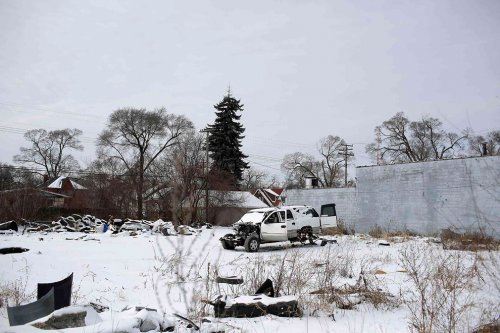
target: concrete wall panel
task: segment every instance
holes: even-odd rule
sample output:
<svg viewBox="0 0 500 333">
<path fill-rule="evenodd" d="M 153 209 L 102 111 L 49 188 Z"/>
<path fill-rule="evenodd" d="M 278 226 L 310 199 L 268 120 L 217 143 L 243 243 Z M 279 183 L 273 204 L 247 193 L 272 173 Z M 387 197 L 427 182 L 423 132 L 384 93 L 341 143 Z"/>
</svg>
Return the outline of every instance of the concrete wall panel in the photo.
<svg viewBox="0 0 500 333">
<path fill-rule="evenodd" d="M 472 158 L 368 167 L 360 167 L 356 169 L 357 187 L 344 189 L 286 190 L 287 204 L 308 204 L 318 209 L 321 204 L 333 202 L 337 204 L 337 215 L 350 225 L 354 225 L 357 231 L 365 232 L 377 225 L 389 230 L 402 230 L 406 229 L 426 234 L 436 233 L 445 228 L 452 227 L 462 230 L 483 230 L 488 233 L 500 236 L 500 155 L 490 157 Z"/>
</svg>

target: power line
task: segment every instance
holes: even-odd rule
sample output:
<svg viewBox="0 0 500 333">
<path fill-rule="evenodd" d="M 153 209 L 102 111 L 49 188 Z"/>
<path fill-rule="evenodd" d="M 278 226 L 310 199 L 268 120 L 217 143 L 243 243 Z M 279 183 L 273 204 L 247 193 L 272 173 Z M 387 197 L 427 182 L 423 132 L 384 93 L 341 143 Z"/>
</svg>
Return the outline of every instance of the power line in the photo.
<svg viewBox="0 0 500 333">
<path fill-rule="evenodd" d="M 27 129 L 15 127 L 4 126 L 0 125 L 0 132 L 6 132 L 18 134 L 23 134 L 29 130 Z M 282 159 L 275 157 L 262 155 L 254 154 L 249 154 L 249 156 L 250 156 L 257 159 L 261 159 L 269 161 L 280 162 L 282 161 Z M 80 140 L 81 141 L 95 143 L 98 141 L 98 138 L 86 137 L 82 136 Z"/>
<path fill-rule="evenodd" d="M 118 174 L 102 172 L 96 172 L 88 170 L 81 170 L 69 169 L 64 171 L 65 173 L 70 174 L 74 174 L 82 176 L 106 176 L 120 178 L 124 178 L 136 176 L 132 174 Z M 42 174 L 46 173 L 46 170 L 42 168 L 27 167 L 6 165 L 0 165 L 0 169 L 9 169 L 19 171 L 26 171 L 31 173 Z M 168 179 L 168 176 L 147 175 L 147 174 L 143 177 L 151 179 L 160 179 L 164 178 Z"/>
<path fill-rule="evenodd" d="M 0 106 L 3 106 L 12 109 L 10 110 L 5 110 L 11 112 L 17 112 L 30 113 L 37 114 L 30 111 L 30 110 L 34 110 L 53 114 L 74 115 L 74 116 L 95 119 L 96 117 L 103 118 L 102 114 L 92 114 L 77 112 L 73 112 L 65 110 L 58 111 L 38 106 L 28 106 L 19 104 L 0 102 Z M 19 110 L 19 108 L 24 109 L 26 110 Z M 17 110 L 12 110 L 14 108 Z M 72 119 L 71 117 L 67 119 Z"/>
<path fill-rule="evenodd" d="M 24 135 L 29 130 L 27 129 L 15 127 L 5 126 L 0 125 L 0 132 L 5 132 Z M 82 136 L 79 140 L 84 142 L 95 143 L 99 140 L 96 138 Z"/>
<path fill-rule="evenodd" d="M 315 147 L 315 144 L 301 143 L 282 140 L 276 139 L 272 139 L 272 141 L 273 145 L 290 146 L 295 146 L 302 147 L 306 148 Z M 251 137 L 246 136 L 245 138 L 251 141 L 255 141 L 260 142 L 269 143 L 270 139 L 256 136 L 249 136 Z"/>
<path fill-rule="evenodd" d="M 249 162 L 260 166 L 272 169 L 279 171 L 283 171 L 282 170 L 268 165 L 263 164 L 250 160 L 249 161 Z"/>
</svg>

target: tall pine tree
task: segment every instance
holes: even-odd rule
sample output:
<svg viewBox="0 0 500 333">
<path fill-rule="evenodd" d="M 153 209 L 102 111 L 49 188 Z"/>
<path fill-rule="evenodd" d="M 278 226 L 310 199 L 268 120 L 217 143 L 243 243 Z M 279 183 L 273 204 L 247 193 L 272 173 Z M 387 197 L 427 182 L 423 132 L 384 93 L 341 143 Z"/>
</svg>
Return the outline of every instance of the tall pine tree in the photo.
<svg viewBox="0 0 500 333">
<path fill-rule="evenodd" d="M 247 162 L 243 160 L 249 156 L 244 155 L 241 151 L 243 135 L 245 129 L 239 121 L 240 117 L 237 113 L 243 111 L 243 105 L 231 95 L 230 90 L 220 103 L 213 106 L 216 110 L 216 118 L 214 124 L 208 126 L 210 131 L 209 142 L 209 149 L 213 164 L 213 169 L 232 175 L 234 184 L 242 180 L 243 171 L 249 167 Z"/>
</svg>

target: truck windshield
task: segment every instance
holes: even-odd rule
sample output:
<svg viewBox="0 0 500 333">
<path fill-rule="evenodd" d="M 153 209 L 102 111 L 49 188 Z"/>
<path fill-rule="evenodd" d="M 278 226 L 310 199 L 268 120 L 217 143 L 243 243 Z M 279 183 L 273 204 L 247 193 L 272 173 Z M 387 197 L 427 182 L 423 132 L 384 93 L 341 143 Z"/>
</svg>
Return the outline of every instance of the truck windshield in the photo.
<svg viewBox="0 0 500 333">
<path fill-rule="evenodd" d="M 250 223 L 262 222 L 264 219 L 268 214 L 268 212 L 249 212 L 247 213 L 241 217 L 240 221 L 245 222 L 252 222 Z"/>
</svg>

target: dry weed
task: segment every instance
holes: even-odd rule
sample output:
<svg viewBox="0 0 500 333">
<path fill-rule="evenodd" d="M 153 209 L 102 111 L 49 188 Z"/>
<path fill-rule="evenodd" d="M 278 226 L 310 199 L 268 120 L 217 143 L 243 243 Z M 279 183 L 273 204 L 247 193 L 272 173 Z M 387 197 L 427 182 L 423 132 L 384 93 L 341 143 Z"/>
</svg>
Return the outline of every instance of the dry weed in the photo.
<svg viewBox="0 0 500 333">
<path fill-rule="evenodd" d="M 404 292 L 404 302 L 410 312 L 410 330 L 418 333 L 445 332 L 454 332 L 467 331 L 470 314 L 476 306 L 474 295 L 475 282 L 480 278 L 477 259 L 460 252 L 443 252 L 426 245 L 412 243 L 403 248 L 400 252 L 400 264 L 406 270 L 410 284 Z"/>
<path fill-rule="evenodd" d="M 444 250 L 455 250 L 478 251 L 484 250 L 491 251 L 496 251 L 500 250 L 500 241 L 491 236 L 481 232 L 459 233 L 455 232 L 450 229 L 444 229 L 441 233 L 441 239 L 443 246 Z"/>
</svg>

